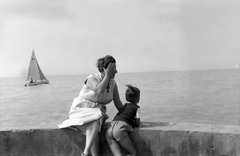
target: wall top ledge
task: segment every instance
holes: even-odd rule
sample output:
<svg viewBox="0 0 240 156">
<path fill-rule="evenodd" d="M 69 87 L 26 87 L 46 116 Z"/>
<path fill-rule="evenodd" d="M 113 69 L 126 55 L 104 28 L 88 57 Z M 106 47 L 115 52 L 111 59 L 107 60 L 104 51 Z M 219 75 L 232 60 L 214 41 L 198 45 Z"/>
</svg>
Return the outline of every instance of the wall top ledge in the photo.
<svg viewBox="0 0 240 156">
<path fill-rule="evenodd" d="M 197 132 L 202 132 L 211 133 L 230 134 L 239 134 L 240 136 L 240 126 L 234 125 L 230 125 L 212 124 L 207 124 L 189 123 L 174 123 L 170 122 L 166 123 L 158 123 L 144 122 L 142 123 L 141 124 L 141 128 L 139 129 L 145 130 L 143 129 L 153 130 L 172 131 L 178 131 Z"/>
<path fill-rule="evenodd" d="M 210 133 L 229 134 L 240 135 L 240 126 L 234 125 L 228 125 L 212 124 L 208 124 L 188 123 L 181 123 L 163 122 L 141 122 L 141 124 L 139 130 L 151 130 L 168 131 L 172 131 L 195 132 Z M 52 130 L 56 130 L 58 129 L 57 125 L 59 124 L 57 123 L 53 123 L 55 124 L 51 124 L 46 127 L 29 128 L 29 125 L 27 129 L 23 124 L 23 128 L 11 129 L 2 129 L 1 127 L 0 131 L 10 131 L 14 132 L 23 131 L 29 131 L 40 130 L 45 131 Z M 103 125 L 103 129 L 108 127 L 109 126 L 109 122 L 107 122 Z"/>
</svg>

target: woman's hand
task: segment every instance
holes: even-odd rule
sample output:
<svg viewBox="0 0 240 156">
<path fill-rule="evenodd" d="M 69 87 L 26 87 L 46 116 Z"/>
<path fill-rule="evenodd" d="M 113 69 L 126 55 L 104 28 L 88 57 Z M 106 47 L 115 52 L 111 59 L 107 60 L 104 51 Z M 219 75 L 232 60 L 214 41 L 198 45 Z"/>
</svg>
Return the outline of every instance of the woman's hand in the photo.
<svg viewBox="0 0 240 156">
<path fill-rule="evenodd" d="M 116 67 L 115 63 L 109 63 L 108 67 L 105 69 L 104 70 L 105 77 L 106 76 L 110 78 L 113 78 L 115 76 L 116 72 Z"/>
<path fill-rule="evenodd" d="M 104 105 L 101 106 L 103 107 L 100 107 L 101 112 L 103 121 L 103 125 L 105 122 L 109 117 L 106 113 L 106 106 Z"/>
<path fill-rule="evenodd" d="M 109 63 L 108 67 L 105 69 L 104 70 L 104 77 L 102 81 L 100 82 L 95 79 L 97 78 L 90 77 L 87 81 L 87 86 L 89 86 L 96 94 L 98 96 L 105 92 L 106 89 L 110 79 L 114 78 L 115 75 L 117 71 L 116 72 L 116 67 L 115 63 Z"/>
</svg>

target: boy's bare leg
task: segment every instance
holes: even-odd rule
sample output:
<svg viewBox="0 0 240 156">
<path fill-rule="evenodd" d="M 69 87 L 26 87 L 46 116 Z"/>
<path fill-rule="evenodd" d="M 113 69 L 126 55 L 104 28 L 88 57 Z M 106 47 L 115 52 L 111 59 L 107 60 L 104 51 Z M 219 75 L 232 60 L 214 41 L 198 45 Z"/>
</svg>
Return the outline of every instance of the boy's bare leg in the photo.
<svg viewBox="0 0 240 156">
<path fill-rule="evenodd" d="M 131 154 L 127 156 L 136 156 L 137 154 L 137 152 L 130 138 L 128 137 L 125 138 L 119 141 L 120 145 L 130 153 Z"/>
<path fill-rule="evenodd" d="M 115 140 L 113 140 L 107 139 L 108 144 L 112 152 L 113 152 L 114 156 L 122 156 L 121 151 L 121 149 L 119 143 Z"/>
</svg>

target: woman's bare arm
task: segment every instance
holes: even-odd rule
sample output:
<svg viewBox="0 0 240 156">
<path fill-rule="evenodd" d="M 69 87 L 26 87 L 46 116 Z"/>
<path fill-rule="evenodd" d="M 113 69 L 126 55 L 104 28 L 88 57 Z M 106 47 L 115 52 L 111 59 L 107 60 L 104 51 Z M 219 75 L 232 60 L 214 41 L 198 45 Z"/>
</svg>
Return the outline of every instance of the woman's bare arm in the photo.
<svg viewBox="0 0 240 156">
<path fill-rule="evenodd" d="M 123 105 L 120 99 L 118 89 L 117 84 L 116 83 L 114 89 L 114 93 L 113 97 L 114 95 L 113 100 L 115 106 L 118 110 L 123 107 Z"/>
<path fill-rule="evenodd" d="M 115 68 L 113 64 L 114 63 L 109 63 L 108 67 L 105 69 L 104 70 L 104 75 L 103 80 L 99 83 L 96 78 L 92 77 L 90 77 L 87 81 L 87 87 L 88 85 L 91 89 L 92 90 L 98 95 L 100 95 L 104 93 L 110 80 L 111 76 L 114 72 Z"/>
</svg>

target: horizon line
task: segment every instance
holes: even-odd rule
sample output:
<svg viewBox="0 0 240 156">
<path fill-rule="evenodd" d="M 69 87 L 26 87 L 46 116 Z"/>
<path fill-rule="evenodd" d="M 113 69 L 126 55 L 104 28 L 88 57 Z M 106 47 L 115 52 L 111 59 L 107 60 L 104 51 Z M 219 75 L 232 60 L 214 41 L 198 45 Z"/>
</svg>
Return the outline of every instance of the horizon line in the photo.
<svg viewBox="0 0 240 156">
<path fill-rule="evenodd" d="M 201 71 L 216 70 L 229 70 L 240 69 L 238 68 L 218 68 L 214 69 L 192 69 L 176 70 L 167 70 L 151 71 L 143 71 L 127 72 L 119 72 L 116 74 L 122 74 L 137 73 L 148 73 L 163 72 L 177 72 L 192 71 Z M 83 72 L 79 72 L 81 73 L 65 74 L 53 74 L 46 76 L 46 77 L 50 76 L 48 77 L 57 76 L 72 76 L 76 75 L 74 76 L 81 75 L 88 75 L 93 73 L 97 73 L 95 72 L 88 72 L 90 73 Z M 23 78 L 28 76 L 0 76 L 0 78 Z"/>
</svg>

